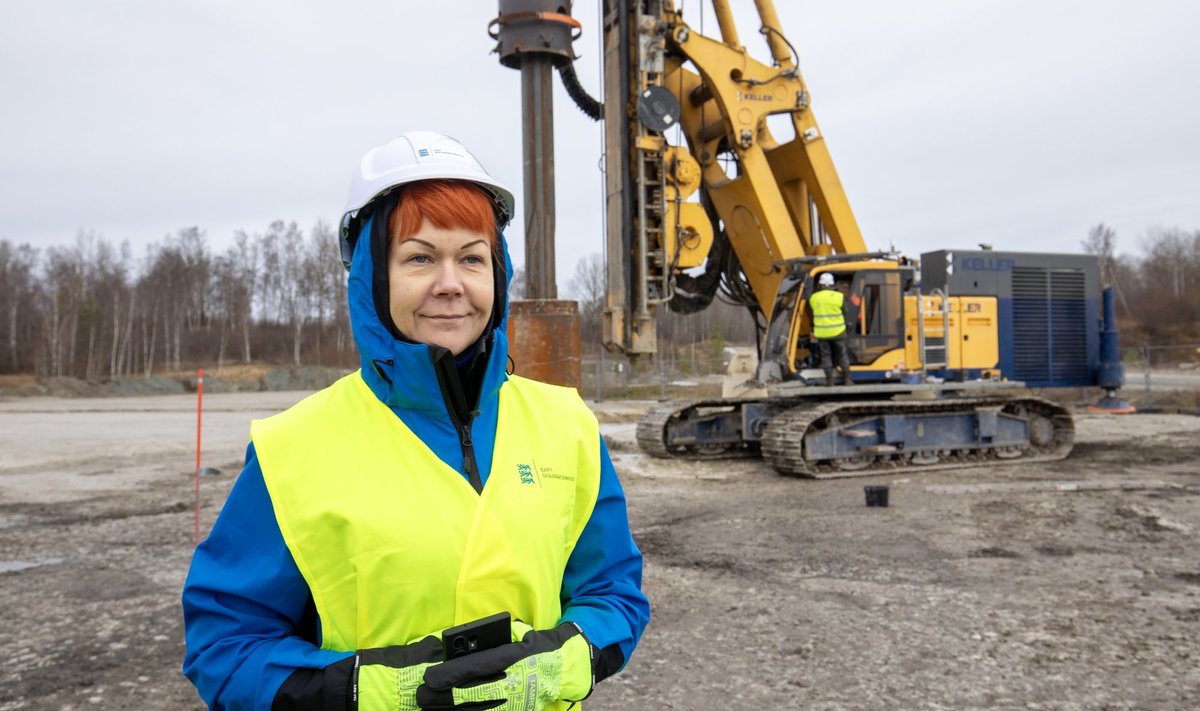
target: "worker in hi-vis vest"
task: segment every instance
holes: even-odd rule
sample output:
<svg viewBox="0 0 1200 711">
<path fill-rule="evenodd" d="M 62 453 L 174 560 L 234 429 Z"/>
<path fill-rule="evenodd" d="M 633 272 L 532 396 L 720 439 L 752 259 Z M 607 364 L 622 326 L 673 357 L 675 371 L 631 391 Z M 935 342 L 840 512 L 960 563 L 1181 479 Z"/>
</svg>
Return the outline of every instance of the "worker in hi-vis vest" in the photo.
<svg viewBox="0 0 1200 711">
<path fill-rule="evenodd" d="M 852 384 L 848 354 L 845 343 L 845 337 L 848 321 L 844 294 L 835 288 L 835 279 L 833 273 L 825 272 L 818 276 L 818 288 L 810 297 L 808 302 L 812 316 L 812 336 L 817 342 L 821 367 L 824 371 L 826 386 L 834 386 L 834 364 L 842 372 L 843 384 Z"/>
<path fill-rule="evenodd" d="M 513 196 L 456 139 L 417 131 L 366 152 L 355 175 L 341 227 L 342 260 L 348 269 L 348 306 L 361 368 L 277 415 L 252 422 L 246 463 L 208 537 L 196 549 L 182 595 L 187 650 L 182 669 L 210 707 L 225 709 L 567 709 L 628 662 L 649 619 L 649 604 L 641 589 L 642 557 L 631 536 L 624 495 L 594 417 L 575 391 L 507 374 L 507 288 L 512 270 L 502 232 L 515 213 Z"/>
</svg>

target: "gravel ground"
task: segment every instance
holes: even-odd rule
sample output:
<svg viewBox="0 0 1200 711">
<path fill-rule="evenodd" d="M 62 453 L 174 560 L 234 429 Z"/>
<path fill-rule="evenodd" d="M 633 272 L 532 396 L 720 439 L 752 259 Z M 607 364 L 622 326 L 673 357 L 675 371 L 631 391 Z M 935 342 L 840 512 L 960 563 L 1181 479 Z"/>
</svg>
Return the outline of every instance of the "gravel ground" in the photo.
<svg viewBox="0 0 1200 711">
<path fill-rule="evenodd" d="M 895 708 L 1194 709 L 1200 704 L 1200 418 L 1181 415 L 1138 415 L 1119 418 L 1079 414 L 1077 451 L 1062 463 L 815 482 L 781 478 L 756 461 L 700 463 L 650 459 L 635 451 L 632 424 L 649 403 L 607 402 L 596 405 L 628 495 L 635 535 L 646 556 L 645 587 L 655 609 L 652 623 L 627 670 L 600 686 L 587 709 L 889 709 Z M 178 597 L 193 545 L 194 396 L 108 399 L 23 399 L 0 404 L 0 709 L 186 709 L 203 707 L 180 672 L 182 629 Z M 210 526 L 238 471 L 250 419 L 276 411 L 304 396 L 297 392 L 206 394 L 204 465 L 222 470 L 200 481 L 200 529 Z M 863 485 L 890 484 L 889 508 L 864 507 Z"/>
</svg>

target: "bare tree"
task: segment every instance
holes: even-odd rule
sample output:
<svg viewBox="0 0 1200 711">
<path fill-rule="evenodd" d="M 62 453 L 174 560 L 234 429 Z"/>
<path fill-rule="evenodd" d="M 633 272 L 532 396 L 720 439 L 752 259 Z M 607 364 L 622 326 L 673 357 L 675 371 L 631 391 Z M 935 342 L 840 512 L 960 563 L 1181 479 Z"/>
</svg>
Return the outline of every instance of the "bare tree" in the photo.
<svg viewBox="0 0 1200 711">
<path fill-rule="evenodd" d="M 329 302 L 328 306 L 334 332 L 334 346 L 338 361 L 342 362 L 350 340 L 350 329 L 348 303 L 347 282 L 348 274 L 341 260 L 340 249 L 331 229 L 329 236 L 321 241 L 320 253 L 318 265 L 322 270 Z M 328 227 L 322 224 L 317 227 Z"/>
<path fill-rule="evenodd" d="M 1112 284 L 1115 257 L 1116 233 L 1105 224 L 1100 223 L 1090 229 L 1086 239 L 1081 241 L 1081 247 L 1085 253 L 1097 256 L 1099 263 L 1101 281 L 1105 284 Z"/>
<path fill-rule="evenodd" d="M 204 325 L 204 294 L 207 279 L 208 261 L 203 232 L 196 228 L 187 228 L 180 231 L 162 246 L 152 246 L 149 250 L 149 265 L 140 285 L 149 300 L 151 310 L 150 339 L 146 360 L 146 374 L 151 374 L 154 355 L 154 340 L 158 325 L 157 319 L 161 319 L 164 351 L 172 370 L 180 370 L 182 366 L 185 333 Z"/>
<path fill-rule="evenodd" d="M 3 306 L 3 325 L 7 349 L 8 371 L 17 373 L 23 368 L 22 355 L 17 347 L 22 341 L 22 323 L 26 314 L 34 311 L 32 302 L 35 291 L 34 269 L 37 263 L 38 252 L 27 244 L 16 246 L 5 240 L 0 242 L 0 302 Z M 33 361 L 26 361 L 26 366 L 31 365 Z"/>
<path fill-rule="evenodd" d="M 337 240 L 330 224 L 323 220 L 318 220 L 311 232 L 306 248 L 303 280 L 309 299 L 309 314 L 314 320 L 314 347 L 316 364 L 323 364 L 322 343 L 327 320 L 337 323 L 338 317 L 338 293 L 340 289 L 340 277 L 344 270 L 341 264 Z"/>
<path fill-rule="evenodd" d="M 574 275 L 568 286 L 569 293 L 580 303 L 580 318 L 581 336 L 584 343 L 599 344 L 601 336 L 601 318 L 605 304 L 607 277 L 603 257 L 596 252 L 583 257 L 576 263 Z"/>
<path fill-rule="evenodd" d="M 508 296 L 509 300 L 520 300 L 525 298 L 526 288 L 526 284 L 525 271 L 523 267 L 515 267 L 508 287 Z"/>
<path fill-rule="evenodd" d="M 249 365 L 252 356 L 251 341 L 251 325 L 253 310 L 253 299 L 256 292 L 258 279 L 259 250 L 257 244 L 243 231 L 239 230 L 235 235 L 235 244 L 227 253 L 231 263 L 232 274 L 236 280 L 236 287 L 233 292 L 232 299 L 233 313 L 240 330 L 242 346 L 242 362 Z"/>
<path fill-rule="evenodd" d="M 236 260 L 236 247 L 232 247 L 223 254 L 218 256 L 213 260 L 211 273 L 213 294 L 214 316 L 218 320 L 217 374 L 222 371 L 231 332 L 236 328 L 238 313 L 238 295 L 239 287 Z"/>
<path fill-rule="evenodd" d="M 259 309 L 258 314 L 260 322 L 273 322 L 278 323 L 282 321 L 279 304 L 283 276 L 280 251 L 281 234 L 285 229 L 285 224 L 281 221 L 276 221 L 270 224 L 265 233 L 256 236 L 255 242 L 259 256 L 257 285 Z"/>
<path fill-rule="evenodd" d="M 79 271 L 82 260 L 78 254 L 78 248 L 51 247 L 47 250 L 44 277 L 45 282 L 43 316 L 43 329 L 46 339 L 48 374 L 59 377 L 67 375 L 73 366 L 84 282 L 84 275 Z"/>
<path fill-rule="evenodd" d="M 1115 232 L 1105 224 L 1099 223 L 1090 230 L 1086 239 L 1080 243 L 1085 253 L 1097 256 L 1099 264 L 1101 283 L 1113 287 L 1123 310 L 1127 314 L 1132 313 L 1125 293 L 1132 281 L 1120 278 L 1128 273 L 1120 259 L 1115 255 L 1117 237 Z"/>
<path fill-rule="evenodd" d="M 97 283 L 97 300 L 107 305 L 107 323 L 100 324 L 106 333 L 111 333 L 107 349 L 109 354 L 107 371 L 110 377 L 117 377 L 124 363 L 133 312 L 133 298 L 129 280 L 131 252 L 128 242 L 123 242 L 117 250 L 104 243 L 105 252 Z"/>
<path fill-rule="evenodd" d="M 292 363 L 298 367 L 301 363 L 301 350 L 305 323 L 307 319 L 310 294 L 304 282 L 309 256 L 302 233 L 296 223 L 292 222 L 284 226 L 282 222 L 272 223 L 271 230 L 281 241 L 278 264 L 280 270 L 277 282 L 281 321 L 288 324 L 291 337 Z"/>
</svg>

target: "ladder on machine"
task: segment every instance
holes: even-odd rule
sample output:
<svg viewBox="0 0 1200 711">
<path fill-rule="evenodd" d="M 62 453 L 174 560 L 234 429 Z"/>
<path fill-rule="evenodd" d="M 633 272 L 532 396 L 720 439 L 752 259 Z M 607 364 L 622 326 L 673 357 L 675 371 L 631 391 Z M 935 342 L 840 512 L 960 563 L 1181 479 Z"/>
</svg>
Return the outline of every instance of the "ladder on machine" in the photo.
<svg viewBox="0 0 1200 711">
<path fill-rule="evenodd" d="M 922 380 L 929 369 L 943 369 L 949 366 L 949 344 L 950 334 L 949 319 L 950 307 L 948 295 L 942 289 L 935 289 L 929 294 L 919 294 L 918 299 L 918 345 L 921 362 Z M 926 332 L 926 318 L 941 318 L 941 336 L 932 335 Z"/>
</svg>

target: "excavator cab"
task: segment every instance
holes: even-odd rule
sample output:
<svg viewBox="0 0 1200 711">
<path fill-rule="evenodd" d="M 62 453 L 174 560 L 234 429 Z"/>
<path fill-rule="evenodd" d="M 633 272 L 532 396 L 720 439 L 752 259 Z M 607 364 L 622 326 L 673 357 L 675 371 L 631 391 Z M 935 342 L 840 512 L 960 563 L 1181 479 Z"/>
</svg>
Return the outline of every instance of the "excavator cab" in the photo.
<svg viewBox="0 0 1200 711">
<path fill-rule="evenodd" d="M 815 344 L 811 338 L 812 320 L 807 304 L 820 273 L 834 274 L 836 288 L 844 293 L 848 305 L 845 342 L 856 372 L 869 373 L 878 371 L 879 375 L 867 379 L 885 379 L 895 374 L 896 364 L 902 362 L 905 345 L 905 293 L 911 289 L 915 278 L 915 269 L 910 265 L 890 260 L 861 260 L 826 266 L 797 265 L 782 281 L 769 325 L 759 375 L 760 382 L 804 379 L 804 370 L 818 368 Z"/>
<path fill-rule="evenodd" d="M 846 298 L 852 305 L 850 316 L 852 320 L 847 323 L 846 342 L 852 365 L 871 366 L 888 353 L 905 348 L 904 313 L 904 294 L 909 289 L 913 279 L 913 270 L 909 268 L 890 269 L 873 268 L 856 271 L 852 274 L 846 289 Z"/>
</svg>

